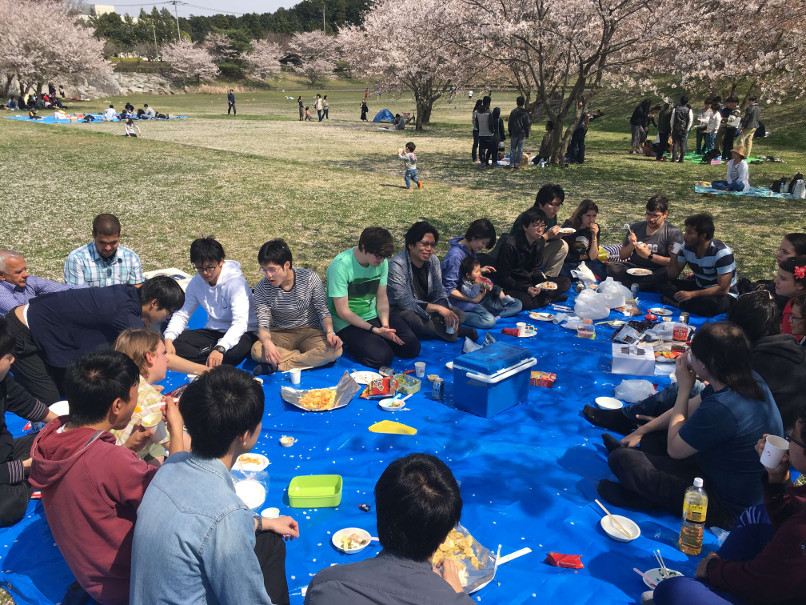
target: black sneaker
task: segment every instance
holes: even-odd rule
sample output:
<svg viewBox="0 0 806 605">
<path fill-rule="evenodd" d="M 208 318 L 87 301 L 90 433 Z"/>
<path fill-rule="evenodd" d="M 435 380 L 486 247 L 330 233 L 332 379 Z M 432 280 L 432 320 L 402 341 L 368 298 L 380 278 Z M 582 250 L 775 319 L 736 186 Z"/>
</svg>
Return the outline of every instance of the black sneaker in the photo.
<svg viewBox="0 0 806 605">
<path fill-rule="evenodd" d="M 458 338 L 470 338 L 475 343 L 478 339 L 478 333 L 476 329 L 472 327 L 468 326 L 459 326 L 457 333 Z"/>
<path fill-rule="evenodd" d="M 607 430 L 626 435 L 630 433 L 637 428 L 637 424 L 632 421 L 623 413 L 619 410 L 607 410 L 587 405 L 583 407 L 583 415 L 590 423 Z"/>
<path fill-rule="evenodd" d="M 276 365 L 267 363 L 259 363 L 254 367 L 252 371 L 253 375 L 257 376 L 262 375 L 270 375 L 275 373 L 278 371 L 278 367 Z"/>
</svg>

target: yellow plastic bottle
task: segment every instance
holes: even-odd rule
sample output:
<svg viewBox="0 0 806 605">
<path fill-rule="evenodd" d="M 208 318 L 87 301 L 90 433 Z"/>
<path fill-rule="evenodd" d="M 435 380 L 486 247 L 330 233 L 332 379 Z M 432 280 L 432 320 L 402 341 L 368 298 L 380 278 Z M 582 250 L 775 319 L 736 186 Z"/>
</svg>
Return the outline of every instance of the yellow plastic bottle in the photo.
<svg viewBox="0 0 806 605">
<path fill-rule="evenodd" d="M 684 499 L 682 521 L 679 537 L 679 546 L 681 551 L 689 555 L 699 555 L 702 549 L 702 543 L 708 503 L 708 497 L 703 488 L 703 479 L 698 477 L 693 480 L 693 485 L 686 490 Z"/>
</svg>

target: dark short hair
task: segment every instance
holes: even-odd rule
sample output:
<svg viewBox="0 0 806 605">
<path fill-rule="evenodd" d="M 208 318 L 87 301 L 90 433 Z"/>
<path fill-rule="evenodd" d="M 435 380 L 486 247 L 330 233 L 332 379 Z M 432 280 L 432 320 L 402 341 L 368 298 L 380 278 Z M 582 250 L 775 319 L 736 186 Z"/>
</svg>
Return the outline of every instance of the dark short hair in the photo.
<svg viewBox="0 0 806 605">
<path fill-rule="evenodd" d="M 797 232 L 788 234 L 784 238 L 788 240 L 792 245 L 797 256 L 806 255 L 806 233 L 800 233 Z"/>
<path fill-rule="evenodd" d="M 485 107 L 489 107 L 491 103 L 491 97 L 489 96 L 484 96 L 482 100 L 482 105 Z"/>
<path fill-rule="evenodd" d="M 460 275 L 463 277 L 469 274 L 474 270 L 475 266 L 479 265 L 480 267 L 480 262 L 477 257 L 471 256 L 467 256 L 460 262 Z"/>
<path fill-rule="evenodd" d="M 414 150 L 415 152 L 416 147 L 415 143 L 411 142 L 407 142 L 405 145 L 405 148 L 413 152 Z M 398 116 L 399 118 L 399 113 Z"/>
<path fill-rule="evenodd" d="M 549 120 L 548 120 L 545 125 L 547 129 L 547 130 L 552 131 L 554 130 L 554 126 L 553 121 Z"/>
<path fill-rule="evenodd" d="M 180 398 L 179 408 L 191 440 L 191 451 L 203 458 L 220 458 L 226 454 L 234 440 L 245 433 L 254 431 L 262 420 L 264 409 L 264 393 L 262 387 L 251 374 L 229 365 L 222 365 L 214 368 L 189 384 Z"/>
<path fill-rule="evenodd" d="M 668 212 L 668 199 L 664 195 L 660 194 L 655 194 L 649 198 L 647 202 L 645 207 L 647 211 L 652 212 L 659 212 L 664 213 Z"/>
<path fill-rule="evenodd" d="M 117 217 L 111 214 L 99 214 L 94 218 L 92 229 L 93 235 L 103 235 L 107 236 L 118 235 L 121 233 L 121 224 Z"/>
<path fill-rule="evenodd" d="M 754 95 L 753 96 L 749 96 L 747 100 L 750 102 L 757 101 L 758 99 L 758 97 Z"/>
<path fill-rule="evenodd" d="M 481 218 L 471 222 L 466 231 L 464 237 L 467 241 L 482 239 L 489 239 L 488 248 L 492 248 L 496 242 L 496 232 L 492 222 L 485 218 Z"/>
<path fill-rule="evenodd" d="M 208 236 L 203 238 L 198 238 L 193 241 L 190 247 L 190 262 L 195 264 L 201 262 L 220 262 L 226 258 L 225 252 L 222 245 L 212 236 Z"/>
<path fill-rule="evenodd" d="M 433 225 L 426 221 L 417 221 L 408 230 L 405 235 L 405 243 L 407 248 L 413 246 L 422 239 L 425 235 L 429 233 L 433 234 L 436 244 L 439 240 L 439 234 L 437 229 Z"/>
<path fill-rule="evenodd" d="M 542 186 L 537 193 L 534 206 L 544 206 L 549 203 L 558 198 L 562 202 L 564 202 L 565 196 L 564 191 L 560 185 L 548 183 Z"/>
<path fill-rule="evenodd" d="M 680 103 L 681 105 L 685 105 L 687 104 L 689 100 L 688 96 L 684 95 L 680 97 Z"/>
<path fill-rule="evenodd" d="M 711 240 L 714 235 L 715 229 L 712 216 L 706 213 L 697 213 L 686 218 L 684 223 L 686 227 L 692 227 L 698 235 L 705 236 L 707 240 Z"/>
<path fill-rule="evenodd" d="M 412 454 L 394 461 L 384 470 L 375 487 L 375 497 L 378 535 L 381 545 L 408 559 L 422 561 L 430 558 L 461 518 L 462 501 L 458 484 L 446 464 L 437 458 L 427 454 Z"/>
<path fill-rule="evenodd" d="M 516 99 L 516 105 L 520 107 L 525 105 L 525 98 L 522 96 L 518 96 Z"/>
<path fill-rule="evenodd" d="M 544 211 L 538 208 L 532 208 L 527 210 L 521 214 L 521 225 L 523 228 L 527 228 L 533 224 L 543 222 L 541 223 L 547 224 L 548 218 Z"/>
<path fill-rule="evenodd" d="M 389 231 L 381 227 L 368 227 L 363 230 L 360 236 L 358 244 L 358 248 L 365 253 L 370 254 L 376 254 L 383 257 L 390 257 L 394 251 L 394 242 L 393 237 Z"/>
<path fill-rule="evenodd" d="M 130 389 L 139 383 L 140 374 L 137 365 L 124 353 L 111 350 L 101 350 L 86 354 L 68 367 L 64 379 L 64 391 L 69 405 L 70 423 L 76 426 L 84 426 L 96 423 L 104 419 L 111 406 L 117 398 L 128 402 Z"/>
<path fill-rule="evenodd" d="M 706 324 L 695 332 L 691 345 L 691 351 L 698 360 L 703 363 L 713 377 L 724 383 L 732 390 L 746 399 L 763 400 L 763 391 L 754 377 L 751 362 L 751 345 L 743 330 L 735 324 L 727 322 L 715 322 Z"/>
<path fill-rule="evenodd" d="M 752 343 L 763 337 L 781 333 L 781 314 L 776 304 L 768 291 L 764 290 L 754 291 L 739 296 L 735 304 L 728 314 L 728 320 L 742 328 L 750 341 Z"/>
<path fill-rule="evenodd" d="M 16 345 L 16 337 L 9 328 L 8 321 L 5 317 L 0 317 L 0 358 L 13 353 Z"/>
<path fill-rule="evenodd" d="M 139 289 L 139 293 L 141 304 L 145 305 L 155 299 L 158 309 L 168 309 L 171 313 L 183 307 L 185 300 L 185 293 L 176 281 L 172 277 L 165 275 L 159 275 L 146 280 Z"/>
<path fill-rule="evenodd" d="M 292 253 L 286 242 L 283 239 L 279 238 L 264 243 L 261 247 L 258 253 L 258 264 L 263 265 L 269 263 L 282 266 L 287 262 L 292 264 Z"/>
<path fill-rule="evenodd" d="M 728 103 L 739 103 L 739 99 L 737 96 L 733 95 L 732 95 L 728 97 L 725 102 Z"/>
<path fill-rule="evenodd" d="M 722 102 L 722 99 L 720 95 L 717 95 L 712 98 L 712 102 L 714 103 L 718 103 L 718 104 Z"/>
</svg>

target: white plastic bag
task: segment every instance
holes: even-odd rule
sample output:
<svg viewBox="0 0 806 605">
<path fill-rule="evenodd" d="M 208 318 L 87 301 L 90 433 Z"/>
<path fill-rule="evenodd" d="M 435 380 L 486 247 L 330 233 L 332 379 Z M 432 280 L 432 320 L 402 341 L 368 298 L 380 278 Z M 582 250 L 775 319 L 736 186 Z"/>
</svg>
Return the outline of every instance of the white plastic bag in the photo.
<svg viewBox="0 0 806 605">
<path fill-rule="evenodd" d="M 607 303 L 605 296 L 593 290 L 587 289 L 579 293 L 575 301 L 574 313 L 581 318 L 594 320 L 603 319 L 609 316 L 610 312 L 610 308 Z"/>
<path fill-rule="evenodd" d="M 630 290 L 624 286 L 619 282 L 614 281 L 611 277 L 608 277 L 599 285 L 598 292 L 604 295 L 608 305 L 611 308 L 620 307 L 624 307 L 626 303 L 626 298 L 632 298 L 632 294 Z"/>
<path fill-rule="evenodd" d="M 593 284 L 597 283 L 597 279 L 589 267 L 588 268 L 584 261 L 579 264 L 577 268 L 571 270 L 571 275 L 585 284 Z"/>
<path fill-rule="evenodd" d="M 650 381 L 643 379 L 630 379 L 628 380 L 623 380 L 620 384 L 615 387 L 614 394 L 615 398 L 622 400 L 629 403 L 637 403 L 656 393 L 656 388 Z"/>
<path fill-rule="evenodd" d="M 673 322 L 663 322 L 657 324 L 650 329 L 646 331 L 646 335 L 654 340 L 672 341 L 675 328 L 687 328 L 689 337 L 693 329 L 690 325 Z"/>
</svg>

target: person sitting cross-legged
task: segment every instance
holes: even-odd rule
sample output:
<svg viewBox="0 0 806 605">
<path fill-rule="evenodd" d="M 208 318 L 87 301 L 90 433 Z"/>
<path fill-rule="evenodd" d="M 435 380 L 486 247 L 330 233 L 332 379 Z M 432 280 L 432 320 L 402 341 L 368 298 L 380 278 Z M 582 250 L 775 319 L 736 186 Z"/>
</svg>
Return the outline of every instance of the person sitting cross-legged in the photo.
<svg viewBox="0 0 806 605">
<path fill-rule="evenodd" d="M 179 408 L 191 439 L 191 451 L 170 456 L 150 483 L 138 509 L 133 542 L 130 599 L 132 605 L 207 603 L 255 605 L 288 605 L 289 597 L 285 571 L 285 539 L 299 538 L 299 526 L 291 517 L 282 516 L 271 519 L 256 516 L 238 495 L 230 472 L 238 457 L 252 450 L 260 436 L 264 409 L 264 393 L 261 385 L 249 374 L 239 369 L 225 365 L 214 368 L 187 386 L 179 401 Z"/>
<path fill-rule="evenodd" d="M 314 271 L 292 267 L 292 252 L 284 240 L 276 239 L 264 243 L 258 254 L 258 262 L 265 277 L 256 286 L 254 296 L 258 325 L 258 340 L 252 347 L 251 356 L 257 363 L 254 374 L 266 374 L 298 368 L 319 367 L 333 362 L 342 354 L 342 342 L 333 329 L 333 323 L 321 279 Z"/>
<path fill-rule="evenodd" d="M 321 570 L 315 575 L 306 592 L 305 605 L 375 605 L 380 603 L 402 605 L 469 605 L 474 602 L 462 589 L 458 567 L 453 560 L 443 559 L 433 568 L 431 560 L 440 545 L 460 520 L 462 509 L 462 501 L 458 485 L 449 468 L 439 459 L 427 454 L 412 454 L 393 461 L 382 474 L 375 486 L 375 496 L 378 536 L 383 549 L 376 557 L 356 563 L 334 566 Z"/>
</svg>

